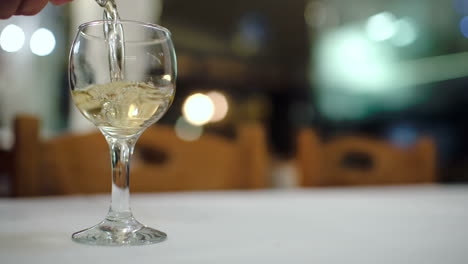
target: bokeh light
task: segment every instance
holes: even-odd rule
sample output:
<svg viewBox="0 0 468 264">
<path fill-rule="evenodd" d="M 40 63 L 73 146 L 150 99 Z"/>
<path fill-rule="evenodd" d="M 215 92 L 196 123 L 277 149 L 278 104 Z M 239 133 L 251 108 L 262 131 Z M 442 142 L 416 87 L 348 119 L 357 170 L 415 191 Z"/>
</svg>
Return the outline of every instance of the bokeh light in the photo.
<svg viewBox="0 0 468 264">
<path fill-rule="evenodd" d="M 397 31 L 396 32 L 392 38 L 391 41 L 395 46 L 404 47 L 402 46 L 407 46 L 411 44 L 416 40 L 417 36 L 417 32 L 415 24 L 410 18 L 402 18 L 395 22 L 396 27 Z"/>
<path fill-rule="evenodd" d="M 30 48 L 32 52 L 36 55 L 40 56 L 44 56 L 48 55 L 54 50 L 56 43 L 55 37 L 53 33 L 49 30 L 44 28 L 39 28 L 41 29 L 36 30 L 31 37 L 30 44 Z"/>
<path fill-rule="evenodd" d="M 460 30 L 464 37 L 467 38 L 468 38 L 468 16 L 465 16 L 461 19 L 460 24 Z"/>
<path fill-rule="evenodd" d="M 210 97 L 214 105 L 214 113 L 210 121 L 213 122 L 218 122 L 224 119 L 226 116 L 228 112 L 229 108 L 228 102 L 225 96 L 221 93 L 215 91 L 207 93 L 207 96 Z"/>
<path fill-rule="evenodd" d="M 322 33 L 317 42 L 315 53 L 316 57 L 316 66 L 310 73 L 317 82 L 317 104 L 319 112 L 331 120 L 358 120 L 364 118 L 384 109 L 394 109 L 409 102 L 412 90 L 405 89 L 402 83 L 407 82 L 406 77 L 399 72 L 399 67 L 395 67 L 397 58 L 394 48 L 390 45 L 382 45 L 368 38 L 367 34 L 357 25 L 332 30 Z"/>
<path fill-rule="evenodd" d="M 366 26 L 366 32 L 369 38 L 375 41 L 383 41 L 391 38 L 395 34 L 396 30 L 396 24 L 395 26 L 396 18 L 392 13 L 388 12 L 384 12 L 371 16 L 368 20 Z"/>
<path fill-rule="evenodd" d="M 242 16 L 240 19 L 237 32 L 233 36 L 231 41 L 231 45 L 233 50 L 237 55 L 244 56 L 251 56 L 257 54 L 261 50 L 265 43 L 268 33 L 267 27 L 268 23 L 261 13 L 253 12 L 252 13 L 248 13 Z"/>
<path fill-rule="evenodd" d="M 203 127 L 201 126 L 197 126 L 190 123 L 182 116 L 181 115 L 176 122 L 175 127 L 175 132 L 178 138 L 179 138 L 185 141 L 194 141 L 200 138 L 203 132 Z"/>
<path fill-rule="evenodd" d="M 401 147 L 408 147 L 415 143 L 417 140 L 418 136 L 418 132 L 416 128 L 410 125 L 406 124 L 397 124 L 389 130 L 388 136 L 391 142 L 395 145 Z"/>
<path fill-rule="evenodd" d="M 317 77 L 323 86 L 328 86 L 344 88 L 348 91 L 360 93 L 381 93 L 392 87 L 389 83 L 393 76 L 390 67 L 392 56 L 389 50 L 368 39 L 357 30 L 353 29 L 342 29 L 324 35 L 319 41 L 317 46 L 318 70 Z"/>
<path fill-rule="evenodd" d="M 206 95 L 200 93 L 196 93 L 189 96 L 186 100 L 183 105 L 183 115 L 187 121 L 194 125 L 203 125 L 209 122 L 212 118 L 214 114 L 215 109 L 214 104 L 210 97 Z"/>
<path fill-rule="evenodd" d="M 18 26 L 13 24 L 10 24 L 5 27 L 0 35 L 0 45 L 3 50 L 9 52 L 17 52 L 23 47 L 25 39 L 25 35 L 23 30 Z"/>
</svg>

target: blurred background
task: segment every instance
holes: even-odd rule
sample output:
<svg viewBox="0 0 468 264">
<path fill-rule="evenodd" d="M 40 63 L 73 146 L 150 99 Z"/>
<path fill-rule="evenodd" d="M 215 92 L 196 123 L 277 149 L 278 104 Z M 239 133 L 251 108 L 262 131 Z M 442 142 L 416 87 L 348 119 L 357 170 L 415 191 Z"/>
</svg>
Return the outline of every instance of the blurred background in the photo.
<svg viewBox="0 0 468 264">
<path fill-rule="evenodd" d="M 304 128 L 312 128 L 324 143 L 343 136 L 353 135 L 374 140 L 402 149 L 411 148 L 422 137 L 430 139 L 435 149 L 436 181 L 446 183 L 468 183 L 468 124 L 466 120 L 468 97 L 468 0 L 391 0 L 252 0 L 222 1 L 143 0 L 135 1 L 116 0 L 122 18 L 160 24 L 171 30 L 178 58 L 179 71 L 176 98 L 170 110 L 160 122 L 191 133 L 178 133 L 183 140 L 195 141 L 204 133 L 213 132 L 228 136 L 238 123 L 257 121 L 265 127 L 271 166 L 270 176 L 274 187 L 289 187 L 300 184 L 295 164 L 298 132 Z M 61 7 L 50 5 L 35 17 L 16 17 L 0 21 L 0 149 L 9 150 L 13 145 L 12 121 L 18 113 L 36 114 L 41 120 L 41 136 L 46 139 L 70 132 L 82 133 L 94 129 L 70 103 L 67 75 L 68 52 L 78 24 L 102 18 L 102 11 L 93 0 L 78 0 Z M 348 162 L 366 166 L 366 159 L 355 154 Z M 2 193 L 8 193 L 8 182 L 2 174 Z M 183 111 L 184 105 L 192 105 L 195 110 Z"/>
</svg>

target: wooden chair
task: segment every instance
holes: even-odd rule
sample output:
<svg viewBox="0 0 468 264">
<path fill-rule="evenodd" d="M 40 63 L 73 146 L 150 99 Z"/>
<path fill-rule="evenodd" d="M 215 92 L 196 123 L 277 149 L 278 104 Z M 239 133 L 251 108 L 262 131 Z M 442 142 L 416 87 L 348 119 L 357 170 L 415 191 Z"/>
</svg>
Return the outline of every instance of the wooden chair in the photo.
<svg viewBox="0 0 468 264">
<path fill-rule="evenodd" d="M 246 124 L 239 127 L 236 139 L 232 140 L 213 134 L 202 135 L 199 140 L 191 142 L 183 141 L 176 136 L 174 129 L 161 125 L 148 128 L 137 142 L 131 166 L 130 187 L 132 192 L 178 191 L 263 188 L 268 186 L 267 172 L 268 164 L 265 135 L 261 126 L 257 124 Z M 110 192 L 111 182 L 110 160 L 108 146 L 103 136 L 98 132 L 81 135 L 65 135 L 43 142 L 39 140 L 39 121 L 33 117 L 21 116 L 15 120 L 15 131 L 13 192 L 17 196 L 26 196 L 50 194 L 69 194 Z"/>
<path fill-rule="evenodd" d="M 335 186 L 358 185 L 379 185 L 428 183 L 436 181 L 436 152 L 434 144 L 431 139 L 424 137 L 411 147 L 407 149 L 399 148 L 387 142 L 362 137 L 350 136 L 338 138 L 328 143 L 321 143 L 315 132 L 311 129 L 304 129 L 299 132 L 297 139 L 297 161 L 303 186 Z"/>
</svg>

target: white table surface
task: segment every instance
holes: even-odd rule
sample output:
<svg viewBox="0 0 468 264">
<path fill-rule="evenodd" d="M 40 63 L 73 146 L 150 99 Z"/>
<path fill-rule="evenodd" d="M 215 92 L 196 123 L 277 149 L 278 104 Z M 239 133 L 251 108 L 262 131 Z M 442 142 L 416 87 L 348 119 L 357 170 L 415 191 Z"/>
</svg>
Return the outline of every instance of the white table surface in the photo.
<svg viewBox="0 0 468 264">
<path fill-rule="evenodd" d="M 416 264 L 468 264 L 468 186 L 436 186 L 395 188 L 313 189 L 303 189 L 284 191 L 224 192 L 133 195 L 132 206 L 135 217 L 145 224 L 167 232 L 168 240 L 159 244 L 135 247 L 105 247 L 76 244 L 69 239 L 72 232 L 93 225 L 102 220 L 108 208 L 109 196 L 66 197 L 26 199 L 0 199 L 0 264 L 13 263 L 157 263 L 174 264 L 185 263 L 222 264 L 239 263 L 324 264 L 328 263 L 365 264 L 407 263 Z"/>
</svg>

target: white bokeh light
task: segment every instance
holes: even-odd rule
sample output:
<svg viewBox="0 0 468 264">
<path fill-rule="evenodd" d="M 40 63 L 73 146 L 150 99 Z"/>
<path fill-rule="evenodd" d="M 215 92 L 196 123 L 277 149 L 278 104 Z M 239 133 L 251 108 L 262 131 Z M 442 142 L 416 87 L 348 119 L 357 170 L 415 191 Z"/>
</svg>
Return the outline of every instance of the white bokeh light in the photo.
<svg viewBox="0 0 468 264">
<path fill-rule="evenodd" d="M 183 114 L 187 121 L 194 125 L 204 125 L 210 121 L 214 114 L 214 104 L 210 97 L 206 95 L 200 93 L 196 93 L 188 97 L 184 103 L 183 108 Z"/>
<path fill-rule="evenodd" d="M 383 41 L 391 38 L 395 34 L 396 30 L 396 20 L 395 16 L 391 13 L 387 12 L 383 12 L 372 16 L 368 19 L 366 26 L 366 32 L 369 38 L 375 41 Z"/>
<path fill-rule="evenodd" d="M 214 113 L 210 121 L 215 122 L 217 122 L 223 120 L 226 116 L 228 112 L 229 106 L 226 97 L 221 93 L 214 91 L 206 94 L 211 98 L 211 99 L 214 105 Z"/>
<path fill-rule="evenodd" d="M 417 31 L 414 21 L 409 18 L 405 18 L 398 20 L 396 23 L 397 31 L 391 40 L 394 45 L 400 47 L 407 46 L 413 43 L 417 38 Z"/>
<path fill-rule="evenodd" d="M 32 52 L 33 53 L 39 56 L 44 56 L 48 55 L 54 50 L 56 43 L 56 42 L 55 38 L 53 34 L 50 30 L 43 28 L 39 28 L 41 29 L 36 30 L 31 37 L 30 44 L 30 48 Z"/>
<path fill-rule="evenodd" d="M 25 35 L 23 30 L 18 26 L 13 24 L 10 24 L 5 27 L 0 35 L 0 45 L 3 50 L 9 52 L 17 52 L 23 47 L 25 39 Z"/>
</svg>

